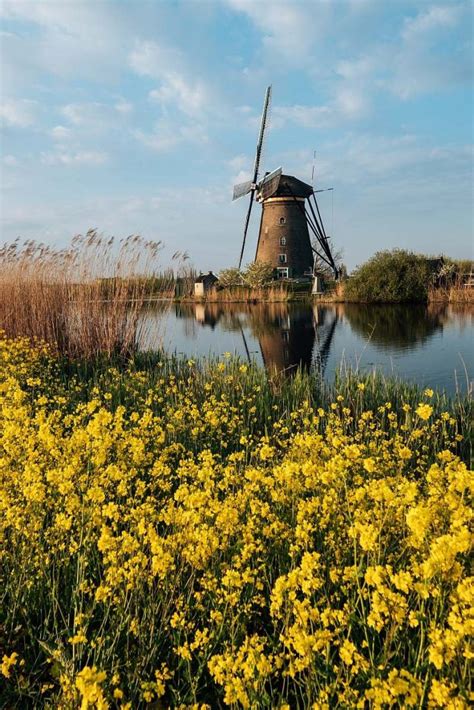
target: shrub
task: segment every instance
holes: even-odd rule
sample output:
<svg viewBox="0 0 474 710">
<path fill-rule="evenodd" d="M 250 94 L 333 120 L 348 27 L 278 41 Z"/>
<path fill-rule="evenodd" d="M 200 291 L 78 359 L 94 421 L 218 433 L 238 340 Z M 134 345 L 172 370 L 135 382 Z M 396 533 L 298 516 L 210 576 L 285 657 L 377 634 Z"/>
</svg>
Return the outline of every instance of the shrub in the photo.
<svg viewBox="0 0 474 710">
<path fill-rule="evenodd" d="M 219 272 L 219 285 L 226 287 L 230 287 L 239 286 L 243 285 L 243 276 L 240 270 L 236 267 L 232 267 L 223 270 Z"/>
<path fill-rule="evenodd" d="M 243 275 L 245 283 L 249 286 L 254 288 L 258 288 L 269 282 L 273 279 L 274 271 L 273 267 L 271 264 L 264 262 L 252 262 L 247 266 Z"/>
<path fill-rule="evenodd" d="M 426 301 L 430 275 L 429 266 L 425 257 L 403 250 L 395 249 L 378 252 L 365 263 L 357 268 L 346 284 L 345 298 L 350 301 L 377 302 L 395 302 Z"/>
</svg>

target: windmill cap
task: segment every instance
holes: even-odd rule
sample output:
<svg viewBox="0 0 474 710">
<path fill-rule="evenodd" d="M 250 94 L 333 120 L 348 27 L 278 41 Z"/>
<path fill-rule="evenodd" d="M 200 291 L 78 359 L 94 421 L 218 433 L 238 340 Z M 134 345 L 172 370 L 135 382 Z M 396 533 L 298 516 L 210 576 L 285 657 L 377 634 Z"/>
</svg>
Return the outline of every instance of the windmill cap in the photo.
<svg viewBox="0 0 474 710">
<path fill-rule="evenodd" d="M 313 193 L 313 187 L 295 177 L 290 175 L 282 174 L 277 191 L 271 197 L 285 196 L 308 197 Z"/>
</svg>

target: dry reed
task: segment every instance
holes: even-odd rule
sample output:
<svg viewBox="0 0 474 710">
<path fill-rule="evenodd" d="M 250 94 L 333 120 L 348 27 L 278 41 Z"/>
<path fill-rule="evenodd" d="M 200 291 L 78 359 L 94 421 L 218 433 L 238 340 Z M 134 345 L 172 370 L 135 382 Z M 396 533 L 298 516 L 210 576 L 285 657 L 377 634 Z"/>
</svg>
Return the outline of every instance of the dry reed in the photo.
<svg viewBox="0 0 474 710">
<path fill-rule="evenodd" d="M 162 244 L 133 235 L 119 241 L 101 236 L 96 230 L 89 230 L 86 235 L 78 235 L 73 239 L 70 247 L 60 250 L 32 241 L 10 243 L 0 249 L 0 328 L 10 337 L 23 336 L 45 340 L 59 352 L 71 357 L 92 357 L 102 354 L 126 355 L 135 350 L 140 341 L 144 324 L 141 315 L 142 306 L 148 295 L 149 279 L 156 276 L 154 269 Z M 160 280 L 163 294 L 171 289 L 172 276 Z"/>
<path fill-rule="evenodd" d="M 466 275 L 460 274 L 455 278 L 453 282 L 446 285 L 437 285 L 429 289 L 428 294 L 428 302 L 470 303 L 474 303 L 474 288 L 467 279 Z"/>
<path fill-rule="evenodd" d="M 216 288 L 210 289 L 202 300 L 207 302 L 232 303 L 274 302 L 285 302 L 291 300 L 293 293 L 285 284 L 276 284 L 269 286 L 263 287 L 235 286 L 222 289 Z"/>
</svg>

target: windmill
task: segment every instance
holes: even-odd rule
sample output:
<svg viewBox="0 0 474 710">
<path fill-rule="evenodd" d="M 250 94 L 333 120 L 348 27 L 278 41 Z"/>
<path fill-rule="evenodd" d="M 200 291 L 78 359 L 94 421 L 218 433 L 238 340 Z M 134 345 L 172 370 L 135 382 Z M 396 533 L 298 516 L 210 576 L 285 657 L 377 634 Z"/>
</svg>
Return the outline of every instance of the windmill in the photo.
<svg viewBox="0 0 474 710">
<path fill-rule="evenodd" d="M 337 279 L 338 273 L 327 234 L 325 230 L 316 196 L 316 192 L 313 187 L 292 176 L 283 174 L 281 167 L 266 173 L 259 181 L 259 175 L 263 144 L 268 121 L 272 90 L 270 85 L 266 90 L 254 164 L 252 180 L 234 186 L 233 201 L 249 194 L 250 199 L 245 221 L 243 238 L 239 261 L 239 270 L 242 262 L 253 204 L 256 198 L 262 205 L 262 211 L 255 260 L 272 264 L 278 278 L 297 278 L 313 276 L 314 252 L 331 268 Z M 310 232 L 314 235 L 317 248 L 311 245 Z"/>
</svg>

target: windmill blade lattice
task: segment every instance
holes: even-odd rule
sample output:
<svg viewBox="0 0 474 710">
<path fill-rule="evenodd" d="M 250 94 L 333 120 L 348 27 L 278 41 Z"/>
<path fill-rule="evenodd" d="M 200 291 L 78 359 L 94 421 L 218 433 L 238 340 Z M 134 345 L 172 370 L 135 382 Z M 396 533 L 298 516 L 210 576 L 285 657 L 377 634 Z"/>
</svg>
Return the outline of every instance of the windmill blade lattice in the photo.
<svg viewBox="0 0 474 710">
<path fill-rule="evenodd" d="M 234 187 L 234 200 L 250 192 L 250 199 L 249 206 L 245 221 L 243 239 L 238 268 L 240 269 L 243 257 L 252 208 L 254 201 L 262 152 L 263 143 L 271 99 L 271 86 L 269 86 L 266 91 L 256 151 L 253 174 L 253 179 L 250 185 L 250 189 L 248 189 L 248 183 L 238 185 Z"/>
</svg>

